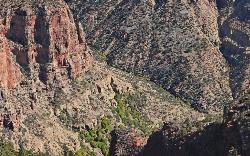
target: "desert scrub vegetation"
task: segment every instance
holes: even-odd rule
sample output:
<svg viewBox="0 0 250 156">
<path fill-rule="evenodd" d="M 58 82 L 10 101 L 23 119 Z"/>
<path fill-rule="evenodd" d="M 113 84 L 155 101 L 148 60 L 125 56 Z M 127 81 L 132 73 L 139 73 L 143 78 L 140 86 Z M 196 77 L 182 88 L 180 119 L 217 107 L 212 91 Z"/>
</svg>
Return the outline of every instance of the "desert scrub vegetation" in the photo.
<svg viewBox="0 0 250 156">
<path fill-rule="evenodd" d="M 0 156 L 17 156 L 18 154 L 18 152 L 14 150 L 14 147 L 9 143 L 7 143 L 2 140 L 0 140 L 0 149 L 1 153 L 0 151 Z"/>
<path fill-rule="evenodd" d="M 66 109 L 62 109 L 60 112 L 59 116 L 58 117 L 60 121 L 66 125 L 70 125 L 71 122 L 72 124 L 73 119 L 69 114 L 67 110 Z"/>
<path fill-rule="evenodd" d="M 110 139 L 110 133 L 112 129 L 111 121 L 109 117 L 102 117 L 98 122 L 98 124 L 96 128 L 87 130 L 83 130 L 79 132 L 80 138 L 81 140 L 85 140 L 86 142 L 90 143 L 91 147 L 94 148 L 99 148 L 104 156 L 108 156 L 109 154 L 109 144 L 108 146 Z"/>
<path fill-rule="evenodd" d="M 108 54 L 104 52 L 106 51 L 101 51 L 99 50 L 100 48 L 96 46 L 94 47 L 90 47 L 93 52 L 93 55 L 96 60 L 102 62 L 106 62 L 108 57 Z"/>
<path fill-rule="evenodd" d="M 0 156 L 49 156 L 48 154 L 39 152 L 34 152 L 31 150 L 25 150 L 22 146 L 19 151 L 16 151 L 11 143 L 7 142 L 2 139 L 0 139 Z"/>
<path fill-rule="evenodd" d="M 211 114 L 207 114 L 204 118 L 204 119 L 200 121 L 196 121 L 194 122 L 193 120 L 193 122 L 188 119 L 188 118 L 183 122 L 180 130 L 183 135 L 185 135 L 189 133 L 194 129 L 201 131 L 208 125 L 215 124 L 222 124 L 223 122 L 223 114 L 217 114 L 213 115 Z"/>
<path fill-rule="evenodd" d="M 73 156 L 96 156 L 96 153 L 95 152 L 90 150 L 89 147 L 84 146 L 86 145 L 81 145 L 81 148 L 78 150 L 76 152 Z"/>
<path fill-rule="evenodd" d="M 149 135 L 151 132 L 151 126 L 150 128 L 151 122 L 148 117 L 144 116 L 140 111 L 138 107 L 139 106 L 145 104 L 146 97 L 142 96 L 138 94 L 116 94 L 115 99 L 117 102 L 117 106 L 115 110 L 115 111 L 119 116 L 124 124 L 127 126 L 140 129 L 145 135 Z"/>
</svg>

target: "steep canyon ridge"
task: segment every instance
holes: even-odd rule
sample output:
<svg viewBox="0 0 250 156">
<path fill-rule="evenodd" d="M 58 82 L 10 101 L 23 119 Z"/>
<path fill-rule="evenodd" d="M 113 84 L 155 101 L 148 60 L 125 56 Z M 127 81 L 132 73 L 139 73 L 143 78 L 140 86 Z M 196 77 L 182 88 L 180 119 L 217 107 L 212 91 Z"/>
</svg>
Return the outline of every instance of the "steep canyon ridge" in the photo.
<svg viewBox="0 0 250 156">
<path fill-rule="evenodd" d="M 134 156 L 239 156 L 247 156 L 250 152 L 250 0 L 245 0 L 0 0 L 0 156 L 24 156 L 28 155 L 43 156 Z"/>
</svg>

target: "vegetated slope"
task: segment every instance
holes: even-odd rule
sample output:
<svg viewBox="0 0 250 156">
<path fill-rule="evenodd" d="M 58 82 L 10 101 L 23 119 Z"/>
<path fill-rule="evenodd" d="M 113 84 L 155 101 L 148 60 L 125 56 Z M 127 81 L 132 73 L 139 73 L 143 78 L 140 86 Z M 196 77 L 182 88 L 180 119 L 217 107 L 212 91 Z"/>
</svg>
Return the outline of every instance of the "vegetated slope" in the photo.
<svg viewBox="0 0 250 156">
<path fill-rule="evenodd" d="M 231 100 L 231 93 L 229 85 L 229 69 L 224 58 L 219 50 L 220 38 L 219 40 L 217 20 L 218 12 L 216 4 L 214 1 L 166 1 L 140 0 L 118 1 L 99 1 L 69 0 L 67 1 L 74 13 L 75 17 L 84 23 L 84 27 L 87 33 L 87 37 L 89 45 L 100 51 L 107 56 L 107 61 L 110 65 L 139 74 L 147 76 L 152 80 L 160 84 L 166 89 L 172 93 L 191 103 L 196 108 L 200 110 L 218 111 L 222 111 L 223 106 Z"/>
<path fill-rule="evenodd" d="M 0 72 L 0 133 L 2 138 L 12 143 L 15 150 L 24 148 L 30 150 L 38 151 L 52 155 L 96 155 L 108 155 L 110 145 L 110 154 L 119 155 L 133 155 L 133 150 L 144 155 L 152 153 L 157 154 L 154 147 L 154 135 L 159 134 L 156 140 L 157 150 L 177 154 L 187 153 L 198 154 L 219 154 L 224 152 L 224 146 L 235 152 L 243 155 L 249 151 L 249 123 L 248 119 L 249 109 L 245 99 L 231 106 L 226 113 L 225 123 L 211 124 L 222 119 L 221 113 L 204 114 L 191 108 L 189 103 L 185 103 L 149 80 L 148 76 L 176 95 L 189 102 L 199 110 L 222 111 L 223 106 L 231 100 L 231 94 L 229 86 L 228 69 L 224 59 L 218 49 L 218 31 L 216 19 L 217 15 L 216 4 L 210 1 L 183 1 L 179 2 L 165 1 L 141 1 L 137 0 L 121 1 L 67 1 L 75 12 L 73 17 L 67 5 L 62 1 L 39 0 L 21 1 L 13 0 L 9 1 L 3 0 L 0 4 L 1 9 L 0 24 Z M 89 44 L 95 48 L 98 58 L 107 59 L 108 63 L 117 67 L 147 76 L 141 78 L 108 66 L 104 63 L 93 61 L 91 51 L 86 44 L 84 31 L 78 21 L 82 22 L 83 26 L 86 31 Z M 228 9 L 234 3 L 220 3 L 221 12 Z M 246 1 L 236 1 L 233 6 L 247 8 Z M 146 145 L 146 141 L 151 132 L 165 125 L 162 131 L 154 133 Z M 0 142 L 0 148 L 15 153 L 10 145 L 3 146 Z M 228 140 L 225 145 L 221 148 L 221 142 L 224 138 Z M 222 26 L 220 30 L 230 37 Z M 174 123 L 173 127 L 163 123 Z M 196 146 L 195 150 L 190 151 L 190 147 Z M 225 16 L 226 21 L 233 18 Z M 246 22 L 249 16 L 243 16 Z M 241 42 L 238 36 L 234 40 Z M 222 136 L 224 132 L 228 134 L 226 137 Z M 207 128 L 207 124 L 215 125 Z M 207 150 L 199 149 L 206 146 Z M 226 57 L 227 49 L 223 53 Z M 246 60 L 244 66 L 248 65 Z"/>
<path fill-rule="evenodd" d="M 74 19 L 67 5 L 62 1 L 13 1 L 1 1 L 0 36 L 1 45 L 0 50 L 1 59 L 0 66 L 1 75 L 0 83 L 1 87 L 0 94 L 0 128 L 1 138 L 10 142 L 15 150 L 20 149 L 21 153 L 25 149 L 38 152 L 46 153 L 50 155 L 59 155 L 76 153 L 107 155 L 111 138 L 110 133 L 114 128 L 129 129 L 146 137 L 155 129 L 160 127 L 166 120 L 181 124 L 187 120 L 191 123 L 198 122 L 202 125 L 213 120 L 205 121 L 208 115 L 196 112 L 186 104 L 158 86 L 148 81 L 109 67 L 105 63 L 93 62 L 92 54 L 86 43 L 84 33 L 80 23 Z M 4 153 L 13 152 L 12 147 L 1 143 Z"/>
<path fill-rule="evenodd" d="M 90 1 L 68 0 L 72 10 L 75 11 L 75 17 L 79 19 L 84 23 L 89 45 L 101 51 L 101 55 L 107 57 L 108 63 L 116 67 L 144 75 L 149 76 L 151 80 L 158 82 L 173 93 L 192 103 L 197 108 L 209 108 L 213 110 L 217 107 L 223 108 L 220 103 L 227 105 L 231 98 L 231 92 L 229 88 L 229 78 L 233 96 L 236 100 L 229 105 L 225 107 L 224 118 L 223 122 L 211 123 L 200 130 L 183 132 L 184 127 L 197 127 L 197 125 L 180 125 L 173 123 L 168 123 L 163 126 L 162 130 L 153 134 L 149 139 L 146 146 L 138 148 L 136 143 L 124 141 L 134 135 L 127 131 L 114 131 L 114 138 L 116 138 L 111 147 L 113 155 L 222 155 L 239 155 L 246 156 L 249 152 L 249 94 L 249 42 L 249 2 L 246 0 L 219 0 L 215 2 L 207 1 L 183 1 L 179 2 L 169 1 Z M 190 88 L 194 89 L 198 95 L 192 94 Z M 215 105 L 211 105 L 211 99 L 215 99 Z M 197 99 L 206 99 L 206 102 L 197 101 Z M 229 63 L 230 71 L 226 64 L 225 60 Z M 186 81 L 188 87 L 182 88 Z M 220 89 L 217 88 L 210 84 L 216 84 Z M 202 75 L 198 74 L 203 70 L 205 71 Z M 195 59 L 188 59 L 193 55 Z M 183 61 L 175 61 L 171 62 L 173 59 Z M 209 57 L 205 57 L 208 52 Z M 212 74 L 212 70 L 217 74 Z M 218 97 L 224 97 L 219 100 Z M 225 71 L 221 70 L 222 66 Z M 213 66 L 213 70 L 209 66 Z M 229 70 L 230 74 L 226 74 Z M 218 49 L 220 45 L 220 52 Z"/>
<path fill-rule="evenodd" d="M 181 125 L 185 122 L 187 124 L 196 124 L 200 125 L 191 127 L 186 131 L 195 131 L 200 128 L 205 124 L 216 120 L 217 116 L 211 117 L 210 115 L 199 113 L 188 106 L 183 102 L 164 90 L 160 87 L 146 80 L 107 66 L 102 63 L 95 62 L 94 68 L 85 74 L 84 80 L 76 80 L 63 88 L 55 88 L 50 90 L 42 89 L 36 91 L 36 102 L 32 102 L 34 97 L 30 93 L 30 85 L 22 85 L 11 92 L 13 93 L 2 97 L 3 107 L 1 111 L 3 116 L 1 119 L 4 123 L 1 127 L 1 134 L 4 139 L 11 141 L 16 149 L 21 146 L 29 150 L 40 151 L 44 153 L 47 152 L 51 155 L 63 154 L 63 152 L 76 151 L 85 149 L 89 153 L 97 153 L 105 155 L 105 150 L 109 148 L 109 143 L 111 138 L 110 134 L 113 129 L 128 129 L 134 133 L 138 133 L 141 140 L 146 140 L 148 135 L 154 130 L 160 127 L 165 122 L 174 122 Z M 104 120 L 109 124 L 104 128 L 100 124 Z M 102 140 L 98 140 L 101 136 Z"/>
</svg>

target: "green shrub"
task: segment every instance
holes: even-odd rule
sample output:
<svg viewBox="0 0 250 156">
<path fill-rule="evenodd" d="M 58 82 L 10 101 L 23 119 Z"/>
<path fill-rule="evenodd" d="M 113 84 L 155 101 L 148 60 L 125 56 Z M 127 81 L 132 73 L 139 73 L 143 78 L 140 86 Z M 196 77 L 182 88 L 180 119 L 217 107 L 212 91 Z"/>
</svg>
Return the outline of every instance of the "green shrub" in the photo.
<svg viewBox="0 0 250 156">
<path fill-rule="evenodd" d="M 98 122 L 99 124 L 96 129 L 92 129 L 88 131 L 80 131 L 79 134 L 80 138 L 90 143 L 91 147 L 96 148 L 102 149 L 101 150 L 104 156 L 107 156 L 109 152 L 108 141 L 108 136 L 111 130 L 111 120 L 107 117 L 102 117 L 104 118 L 100 119 L 100 122 Z M 92 155 L 94 154 L 93 152 Z"/>
<path fill-rule="evenodd" d="M 131 95 L 123 94 L 118 94 L 115 97 L 116 102 L 117 100 L 117 106 L 116 111 L 119 116 L 124 124 L 133 127 L 135 127 L 141 130 L 145 135 L 149 135 L 151 131 L 151 129 L 149 126 L 151 121 L 146 117 L 141 114 L 141 113 L 136 106 L 138 105 L 139 106 L 144 103 L 145 103 L 146 97 L 138 95 L 138 94 Z"/>
<path fill-rule="evenodd" d="M 0 149 L 1 153 L 0 151 L 0 156 L 17 156 L 18 154 L 14 149 L 13 145 L 12 145 L 9 143 L 5 143 L 4 141 L 0 140 L 1 141 L 0 144 Z"/>
<path fill-rule="evenodd" d="M 111 122 L 109 118 L 107 117 L 105 117 L 101 119 L 101 128 L 107 130 L 111 129 L 110 128 Z"/>
<path fill-rule="evenodd" d="M 15 150 L 12 144 L 10 143 L 5 142 L 5 141 L 0 139 L 0 156 L 47 156 L 49 155 L 44 153 L 38 152 L 37 153 L 32 151 L 33 150 L 25 150 L 22 146 L 19 151 L 15 151 Z"/>
<path fill-rule="evenodd" d="M 77 151 L 74 156 L 87 156 L 87 154 L 88 154 L 85 150 L 81 149 Z"/>
</svg>

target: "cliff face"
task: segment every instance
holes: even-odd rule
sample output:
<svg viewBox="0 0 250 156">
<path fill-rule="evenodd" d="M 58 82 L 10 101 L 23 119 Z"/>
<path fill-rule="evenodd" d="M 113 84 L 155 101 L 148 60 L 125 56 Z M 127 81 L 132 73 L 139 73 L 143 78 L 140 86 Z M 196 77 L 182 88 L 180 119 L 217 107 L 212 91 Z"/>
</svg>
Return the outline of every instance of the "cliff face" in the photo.
<svg viewBox="0 0 250 156">
<path fill-rule="evenodd" d="M 195 2 L 187 0 L 181 1 L 154 1 L 150 0 L 108 1 L 69 1 L 68 2 L 75 14 L 85 25 L 87 32 L 87 37 L 90 45 L 99 50 L 103 51 L 107 56 L 107 60 L 110 65 L 139 74 L 147 76 L 152 80 L 162 85 L 166 89 L 172 93 L 191 103 L 196 109 L 205 110 L 221 111 L 224 104 L 231 100 L 231 94 L 228 75 L 229 70 L 225 60 L 219 49 L 219 40 L 217 20 L 218 13 L 215 1 L 204 0 Z"/>
<path fill-rule="evenodd" d="M 78 138 L 78 134 L 67 129 L 59 122 L 57 118 L 51 111 L 54 107 L 52 104 L 55 94 L 58 94 L 59 90 L 63 90 L 66 95 L 70 94 L 70 83 L 79 78 L 83 78 L 84 74 L 92 65 L 92 56 L 86 44 L 85 37 L 81 24 L 75 21 L 69 8 L 64 1 L 58 0 L 53 1 L 41 0 L 36 1 L 32 0 L 27 1 L 15 0 L 1 0 L 0 3 L 0 130 L 1 140 L 4 138 L 11 141 L 17 150 L 21 144 L 25 148 L 43 152 L 47 151 L 52 155 L 63 155 L 66 145 L 72 151 L 76 151 L 80 145 Z"/>
<path fill-rule="evenodd" d="M 239 0 L 231 3 L 227 7 L 221 8 L 220 13 L 219 23 L 220 31 L 220 35 L 222 43 L 221 50 L 225 57 L 228 61 L 231 68 L 230 75 L 231 81 L 231 86 L 233 93 L 234 97 L 239 97 L 245 94 L 249 91 L 250 85 L 250 39 L 249 41 L 250 35 L 250 2 L 246 0 Z"/>
<path fill-rule="evenodd" d="M 1 39 L 2 45 L 0 50 L 1 52 L 1 63 L 0 70 L 5 74 L 1 74 L 0 81 L 0 86 L 4 88 L 15 88 L 22 79 L 21 77 L 27 77 L 35 81 L 40 81 L 46 84 L 52 84 L 56 81 L 63 83 L 69 79 L 73 79 L 80 75 L 90 67 L 92 60 L 84 38 L 84 33 L 81 24 L 75 23 L 73 16 L 72 16 L 68 7 L 64 2 L 56 1 L 51 6 L 49 2 L 44 1 L 38 2 L 29 1 L 27 2 L 22 2 L 13 0 L 11 1 L 1 2 L 1 14 L 0 19 Z"/>
<path fill-rule="evenodd" d="M 0 34 L 1 35 L 0 40 L 0 74 L 0 86 L 2 87 L 11 88 L 15 87 L 15 84 L 20 80 L 21 76 L 21 74 L 20 69 L 19 69 L 17 64 L 13 61 L 12 56 L 11 50 L 8 42 L 6 38 L 2 36 L 4 35 L 2 34 Z"/>
</svg>

